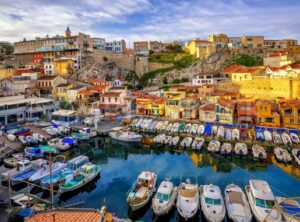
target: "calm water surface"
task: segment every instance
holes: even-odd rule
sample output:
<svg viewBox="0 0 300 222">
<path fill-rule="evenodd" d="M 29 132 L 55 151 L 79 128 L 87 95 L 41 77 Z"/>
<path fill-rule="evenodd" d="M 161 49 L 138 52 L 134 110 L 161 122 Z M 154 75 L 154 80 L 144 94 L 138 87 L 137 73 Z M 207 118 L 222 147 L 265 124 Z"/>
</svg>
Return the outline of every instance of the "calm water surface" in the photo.
<svg viewBox="0 0 300 222">
<path fill-rule="evenodd" d="M 99 164 L 102 168 L 101 176 L 80 190 L 63 196 L 55 196 L 56 200 L 63 205 L 67 205 L 83 201 L 85 202 L 75 207 L 82 207 L 99 208 L 105 204 L 111 212 L 115 212 L 120 217 L 129 217 L 134 220 L 149 221 L 153 221 L 154 215 L 150 206 L 136 213 L 131 213 L 128 209 L 126 201 L 126 194 L 141 171 L 146 170 L 153 171 L 158 174 L 158 186 L 164 178 L 171 178 L 178 185 L 181 179 L 187 177 L 196 178 L 199 185 L 213 183 L 219 186 L 223 191 L 225 186 L 231 183 L 235 183 L 243 188 L 251 178 L 257 178 L 265 180 L 272 186 L 275 195 L 286 196 L 300 196 L 300 168 L 293 166 L 287 166 L 276 162 L 274 156 L 269 156 L 267 164 L 257 163 L 249 159 L 244 159 L 214 155 L 203 152 L 198 152 L 175 150 L 164 151 L 160 148 L 143 148 L 138 145 L 127 144 L 113 141 L 108 138 L 96 138 L 86 143 L 82 144 L 80 150 L 67 152 L 68 158 L 83 153 L 89 156 L 92 162 Z M 167 218 L 159 218 L 163 221 L 176 221 L 178 216 L 175 208 Z"/>
</svg>

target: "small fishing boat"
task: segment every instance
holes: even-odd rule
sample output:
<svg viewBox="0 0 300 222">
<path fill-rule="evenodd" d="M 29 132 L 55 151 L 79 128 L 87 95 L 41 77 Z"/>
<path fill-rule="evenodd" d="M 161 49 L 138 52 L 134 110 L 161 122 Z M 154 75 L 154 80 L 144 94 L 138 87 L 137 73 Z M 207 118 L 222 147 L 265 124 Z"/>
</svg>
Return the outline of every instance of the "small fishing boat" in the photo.
<svg viewBox="0 0 300 222">
<path fill-rule="evenodd" d="M 264 136 L 264 140 L 267 141 L 272 141 L 272 135 L 270 131 L 266 130 L 263 132 Z"/>
<path fill-rule="evenodd" d="M 282 218 L 281 213 L 276 210 L 272 210 L 272 209 L 275 204 L 275 197 L 269 185 L 266 181 L 254 179 L 250 179 L 249 183 L 250 184 L 245 187 L 247 197 L 254 216 L 257 222 L 258 221 L 264 221 L 281 222 Z"/>
<path fill-rule="evenodd" d="M 27 145 L 28 143 L 27 139 L 26 141 L 26 136 L 20 136 L 19 138 L 18 136 L 18 140 L 24 145 Z M 11 135 L 13 135 L 12 133 Z"/>
<path fill-rule="evenodd" d="M 6 158 L 10 156 L 14 151 L 14 149 L 12 149 L 12 148 L 8 146 L 3 146 L 5 147 L 1 147 L 0 150 L 0 162 L 1 162 Z"/>
<path fill-rule="evenodd" d="M 165 134 L 160 134 L 156 136 L 153 138 L 153 143 L 160 144 L 161 144 L 165 136 Z"/>
<path fill-rule="evenodd" d="M 7 171 L 1 173 L 1 177 L 2 181 L 4 181 L 9 182 L 10 178 L 11 178 L 20 172 L 22 172 L 26 170 L 31 168 L 32 166 L 32 162 L 26 159 L 21 159 L 23 160 L 19 160 L 16 164 L 16 167 Z"/>
<path fill-rule="evenodd" d="M 292 145 L 292 141 L 290 137 L 287 133 L 282 133 L 281 136 L 283 143 L 287 146 L 288 146 Z"/>
<path fill-rule="evenodd" d="M 12 203 L 17 206 L 24 208 L 28 207 L 28 204 L 33 201 L 33 197 L 31 197 L 28 195 L 23 193 L 19 193 L 19 194 L 12 196 L 11 199 Z"/>
<path fill-rule="evenodd" d="M 143 127 L 144 130 L 147 130 L 151 124 L 153 120 L 152 119 L 148 119 L 145 123 Z"/>
<path fill-rule="evenodd" d="M 81 129 L 80 128 L 79 133 L 87 135 L 89 138 L 92 138 L 97 136 L 97 132 L 91 130 L 91 128 L 86 127 Z"/>
<path fill-rule="evenodd" d="M 44 153 L 43 150 L 38 147 L 26 147 L 24 150 L 24 154 L 25 158 L 31 159 L 35 159 L 43 157 Z"/>
<path fill-rule="evenodd" d="M 200 124 L 197 130 L 197 134 L 199 135 L 203 135 L 205 129 L 204 125 Z"/>
<path fill-rule="evenodd" d="M 297 134 L 293 133 L 290 133 L 290 137 L 293 143 L 298 144 L 300 143 L 300 140 Z"/>
<path fill-rule="evenodd" d="M 162 140 L 162 145 L 168 145 L 172 139 L 172 136 L 170 136 L 166 135 Z"/>
<path fill-rule="evenodd" d="M 283 142 L 280 135 L 276 132 L 273 132 L 272 134 L 273 140 L 275 144 L 283 144 Z"/>
<path fill-rule="evenodd" d="M 178 136 L 176 136 L 172 138 L 169 143 L 170 146 L 177 146 L 179 142 L 180 137 Z"/>
<path fill-rule="evenodd" d="M 41 169 L 39 170 L 30 177 L 29 180 L 31 182 L 37 183 L 38 182 L 44 178 L 50 175 L 50 167 L 48 164 Z M 51 168 L 52 170 L 52 174 L 63 169 L 67 167 L 67 163 L 63 162 L 56 162 L 54 163 L 53 163 Z"/>
<path fill-rule="evenodd" d="M 178 128 L 178 132 L 182 133 L 184 131 L 185 127 L 185 123 L 181 123 Z"/>
<path fill-rule="evenodd" d="M 165 214 L 169 213 L 175 203 L 177 196 L 178 188 L 173 186 L 175 185 L 174 184 L 168 180 L 164 180 L 160 185 L 153 199 L 152 200 L 152 208 L 154 212 L 157 216 L 165 215 Z"/>
<path fill-rule="evenodd" d="M 232 133 L 231 129 L 228 129 L 228 127 L 225 131 L 225 139 L 227 140 L 231 140 L 232 138 Z"/>
<path fill-rule="evenodd" d="M 224 220 L 226 212 L 225 208 L 225 204 L 222 196 L 220 188 L 215 185 L 211 184 L 209 185 L 204 185 L 200 186 L 200 192 L 201 206 L 205 219 L 209 222 L 220 222 Z"/>
<path fill-rule="evenodd" d="M 252 146 L 252 148 L 253 156 L 255 160 L 259 160 L 262 161 L 267 159 L 267 154 L 264 147 L 263 147 L 259 145 L 256 144 Z"/>
<path fill-rule="evenodd" d="M 191 134 L 197 134 L 198 124 L 194 124 L 191 126 L 190 133 Z"/>
<path fill-rule="evenodd" d="M 197 150 L 201 150 L 203 146 L 204 142 L 204 139 L 200 137 L 195 137 L 195 138 L 191 146 L 192 149 Z"/>
<path fill-rule="evenodd" d="M 232 151 L 232 145 L 229 143 L 223 143 L 221 146 L 221 148 L 220 153 L 224 155 L 231 155 Z"/>
<path fill-rule="evenodd" d="M 78 174 L 74 175 L 71 179 L 66 179 L 66 182 L 61 185 L 59 185 L 59 190 L 61 194 L 76 190 L 84 186 L 90 182 L 94 179 L 99 175 L 101 171 L 101 167 L 97 165 L 95 165 L 91 163 L 85 163 L 81 168 Z"/>
<path fill-rule="evenodd" d="M 50 153 L 55 155 L 60 153 L 59 152 L 55 147 L 54 147 L 46 145 L 39 145 L 39 147 L 43 153 L 49 155 Z"/>
<path fill-rule="evenodd" d="M 274 149 L 275 156 L 277 160 L 281 162 L 288 163 L 292 161 L 292 158 L 288 151 L 286 149 L 279 147 L 278 147 Z"/>
<path fill-rule="evenodd" d="M 217 138 L 224 138 L 225 134 L 225 130 L 223 126 L 219 126 L 217 132 Z"/>
<path fill-rule="evenodd" d="M 48 141 L 48 144 L 47 142 L 48 146 L 50 146 L 62 151 L 69 149 L 71 147 L 68 143 L 62 142 L 64 141 L 58 138 L 53 138 L 55 139 L 50 139 L 52 140 Z"/>
<path fill-rule="evenodd" d="M 166 130 L 166 129 L 168 125 L 168 121 L 163 121 L 162 125 L 160 129 L 162 131 Z"/>
<path fill-rule="evenodd" d="M 235 128 L 235 129 L 232 130 L 232 134 L 231 137 L 232 135 L 232 140 L 236 141 L 240 139 L 240 134 L 239 130 Z"/>
<path fill-rule="evenodd" d="M 156 120 L 152 121 L 152 122 L 148 128 L 148 131 L 152 132 L 154 129 L 157 123 L 157 121 Z"/>
<path fill-rule="evenodd" d="M 252 220 L 252 214 L 250 206 L 248 201 L 244 193 L 241 188 L 236 185 L 232 184 L 229 185 L 225 187 L 225 204 L 227 209 L 228 215 L 229 218 L 234 222 L 251 222 Z"/>
<path fill-rule="evenodd" d="M 154 131 L 159 131 L 161 128 L 163 124 L 163 122 L 162 121 L 158 121 L 154 128 Z"/>
<path fill-rule="evenodd" d="M 144 129 L 148 121 L 148 119 L 142 119 L 144 120 L 140 123 L 139 128 Z"/>
<path fill-rule="evenodd" d="M 30 129 L 28 128 L 24 128 L 20 129 L 14 132 L 14 135 L 18 137 L 21 136 L 26 136 L 30 134 Z"/>
<path fill-rule="evenodd" d="M 26 136 L 25 138 L 27 142 L 27 144 L 31 144 L 29 145 L 34 144 L 32 145 L 37 144 L 40 142 L 35 138 L 35 137 L 28 135 L 30 136 Z"/>
<path fill-rule="evenodd" d="M 135 127 L 135 125 L 138 121 L 138 119 L 134 119 L 129 125 L 131 127 Z"/>
<path fill-rule="evenodd" d="M 186 220 L 193 218 L 196 214 L 200 206 L 199 199 L 199 195 L 198 184 L 192 184 L 190 180 L 188 179 L 187 178 L 186 182 L 182 182 L 179 187 L 178 190 L 177 202 L 176 203 L 177 210 L 181 217 L 182 217 Z"/>
<path fill-rule="evenodd" d="M 192 137 L 186 137 L 181 141 L 180 146 L 183 148 L 189 148 L 191 145 L 193 141 Z"/>
<path fill-rule="evenodd" d="M 192 125 L 189 123 L 187 124 L 186 124 L 184 129 L 184 133 L 188 133 L 190 130 Z"/>
<path fill-rule="evenodd" d="M 20 155 L 12 157 L 7 158 L 3 160 L 4 164 L 8 167 L 15 167 L 17 162 L 23 159 L 24 159 L 24 155 L 22 154 L 20 154 Z"/>
<path fill-rule="evenodd" d="M 138 177 L 137 179 L 129 190 L 127 198 L 127 202 L 130 207 L 133 211 L 137 210 L 145 206 L 150 200 L 155 191 L 156 188 L 157 176 L 154 172 L 143 171 Z"/>
<path fill-rule="evenodd" d="M 49 135 L 52 136 L 57 136 L 59 133 L 58 132 L 54 130 L 52 126 L 49 126 L 42 129 Z"/>
<path fill-rule="evenodd" d="M 213 135 L 217 135 L 218 131 L 218 127 L 219 126 L 216 125 L 212 126 L 211 132 Z M 223 132 L 224 132 L 224 128 L 223 127 Z M 224 134 L 224 133 L 223 133 L 223 134 Z"/>
<path fill-rule="evenodd" d="M 167 132 L 171 132 L 173 125 L 172 123 L 169 123 L 165 130 Z"/>
<path fill-rule="evenodd" d="M 294 158 L 296 163 L 300 166 L 300 149 L 293 149 L 292 152 L 292 154 Z"/>
<path fill-rule="evenodd" d="M 277 207 L 282 213 L 285 222 L 299 222 L 300 220 L 300 204 L 298 200 L 297 202 L 297 199 L 281 197 L 275 197 L 276 203 L 277 203 Z"/>
<path fill-rule="evenodd" d="M 131 142 L 141 142 L 142 136 L 143 135 L 137 134 L 138 133 L 128 131 L 121 128 L 114 128 L 110 133 L 109 131 L 109 136 L 113 139 L 120 140 L 118 141 Z"/>
<path fill-rule="evenodd" d="M 14 134 L 7 134 L 7 136 L 6 136 L 8 140 L 13 141 L 11 142 L 15 142 L 17 138 Z"/>
<path fill-rule="evenodd" d="M 247 156 L 248 152 L 248 149 L 246 144 L 244 143 L 236 143 L 234 149 L 235 153 L 238 155 L 243 156 Z"/>
<path fill-rule="evenodd" d="M 207 149 L 209 152 L 215 153 L 220 151 L 220 149 L 221 143 L 217 140 L 213 140 L 209 142 Z"/>
<path fill-rule="evenodd" d="M 135 125 L 136 128 L 140 128 L 140 126 L 143 121 L 143 119 L 139 119 Z"/>
<path fill-rule="evenodd" d="M 89 136 L 87 134 L 81 133 L 72 133 L 71 136 L 72 137 L 77 139 L 81 141 L 84 141 L 89 139 Z"/>
<path fill-rule="evenodd" d="M 94 122 L 92 117 L 86 117 L 84 120 L 84 124 L 88 126 L 93 124 Z"/>
<path fill-rule="evenodd" d="M 175 133 L 178 132 L 179 124 L 180 123 L 175 122 L 177 123 L 174 123 L 171 131 Z"/>
<path fill-rule="evenodd" d="M 61 139 L 61 142 L 67 144 L 71 147 L 76 146 L 77 145 L 79 141 L 76 139 L 72 137 L 65 137 Z"/>
</svg>

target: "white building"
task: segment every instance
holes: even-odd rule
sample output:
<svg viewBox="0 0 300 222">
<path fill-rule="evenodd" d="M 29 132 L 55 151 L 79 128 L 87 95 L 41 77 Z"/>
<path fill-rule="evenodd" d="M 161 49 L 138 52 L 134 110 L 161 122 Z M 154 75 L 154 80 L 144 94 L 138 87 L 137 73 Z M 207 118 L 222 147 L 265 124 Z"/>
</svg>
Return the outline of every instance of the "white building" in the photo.
<svg viewBox="0 0 300 222">
<path fill-rule="evenodd" d="M 104 38 L 92 38 L 93 42 L 93 48 L 99 49 L 103 49 L 104 50 L 106 45 L 105 40 Z"/>
<path fill-rule="evenodd" d="M 53 75 L 54 73 L 54 66 L 52 62 L 44 62 L 44 71 L 45 75 Z"/>
<path fill-rule="evenodd" d="M 230 48 L 235 48 L 242 47 L 241 38 L 242 37 L 229 37 L 229 41 L 228 46 Z"/>
<path fill-rule="evenodd" d="M 228 74 L 223 74 L 217 73 L 219 74 L 211 74 L 203 75 L 199 75 L 192 79 L 192 85 L 195 86 L 209 85 L 213 84 L 217 84 L 223 81 L 229 80 L 227 79 L 229 78 Z"/>
<path fill-rule="evenodd" d="M 124 52 L 126 48 L 126 44 L 125 40 L 120 40 L 122 41 L 118 41 L 106 42 L 105 45 L 105 50 L 108 51 L 116 53 L 124 53 Z"/>
</svg>

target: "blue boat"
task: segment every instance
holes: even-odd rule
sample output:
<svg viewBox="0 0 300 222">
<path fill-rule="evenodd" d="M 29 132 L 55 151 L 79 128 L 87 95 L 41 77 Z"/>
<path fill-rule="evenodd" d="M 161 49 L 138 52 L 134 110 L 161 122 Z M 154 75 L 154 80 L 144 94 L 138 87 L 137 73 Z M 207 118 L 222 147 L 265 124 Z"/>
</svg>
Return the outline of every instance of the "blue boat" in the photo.
<svg viewBox="0 0 300 222">
<path fill-rule="evenodd" d="M 10 130 L 17 129 L 19 128 L 19 125 L 8 125 L 10 126 L 6 126 L 2 128 L 2 131 L 6 132 Z"/>
<path fill-rule="evenodd" d="M 52 181 L 53 187 L 58 187 L 60 183 L 62 183 L 66 181 L 67 180 L 71 179 L 73 176 L 74 171 L 70 169 L 66 168 L 52 174 Z M 42 186 L 48 188 L 50 187 L 50 184 L 51 180 L 50 175 L 41 180 L 41 182 Z"/>
<path fill-rule="evenodd" d="M 19 130 L 18 130 L 15 132 L 14 133 L 15 136 L 23 135 L 28 133 L 30 130 L 29 128 L 24 128 Z"/>
<path fill-rule="evenodd" d="M 24 151 L 25 153 L 25 157 L 31 159 L 39 158 L 43 157 L 44 153 L 43 150 L 38 147 L 26 147 Z"/>
<path fill-rule="evenodd" d="M 62 142 L 66 143 L 71 146 L 73 146 L 77 144 L 78 142 L 76 138 L 70 137 L 66 137 L 62 139 Z"/>
</svg>

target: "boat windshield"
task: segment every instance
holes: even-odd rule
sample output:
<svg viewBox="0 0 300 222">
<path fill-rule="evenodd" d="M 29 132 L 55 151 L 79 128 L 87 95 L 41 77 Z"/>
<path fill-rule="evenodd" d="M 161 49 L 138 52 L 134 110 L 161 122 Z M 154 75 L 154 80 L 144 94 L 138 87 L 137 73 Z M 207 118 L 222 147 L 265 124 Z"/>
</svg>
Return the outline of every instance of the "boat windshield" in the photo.
<svg viewBox="0 0 300 222">
<path fill-rule="evenodd" d="M 163 201 L 168 201 L 169 199 L 169 195 L 167 194 L 163 194 L 158 192 L 156 196 L 156 199 Z"/>
<path fill-rule="evenodd" d="M 260 207 L 267 208 L 271 209 L 274 205 L 274 201 L 272 200 L 265 200 L 257 198 L 255 198 L 256 206 Z"/>
<path fill-rule="evenodd" d="M 211 205 L 221 205 L 221 199 L 216 199 L 205 197 L 205 203 Z"/>
</svg>

